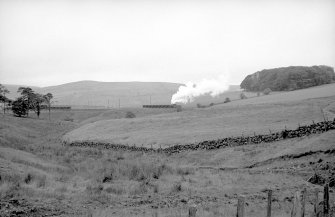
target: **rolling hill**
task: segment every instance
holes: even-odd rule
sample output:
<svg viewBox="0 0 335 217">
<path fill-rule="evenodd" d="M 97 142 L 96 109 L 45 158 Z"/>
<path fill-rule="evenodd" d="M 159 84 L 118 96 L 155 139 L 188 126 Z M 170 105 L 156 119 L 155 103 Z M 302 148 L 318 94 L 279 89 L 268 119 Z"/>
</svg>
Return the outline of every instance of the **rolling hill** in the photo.
<svg viewBox="0 0 335 217">
<path fill-rule="evenodd" d="M 51 92 L 54 96 L 55 104 L 64 105 L 81 106 L 92 107 L 97 106 L 118 108 L 120 102 L 120 107 L 138 107 L 144 104 L 150 104 L 150 99 L 152 104 L 170 104 L 171 97 L 178 89 L 183 84 L 163 82 L 109 82 L 87 81 L 79 81 L 55 86 L 43 87 L 44 88 L 36 87 L 31 87 L 34 91 L 44 94 Z M 14 99 L 18 96 L 17 91 L 18 87 L 25 85 L 7 85 L 3 85 L 10 91 L 9 98 Z"/>
<path fill-rule="evenodd" d="M 55 86 L 41 87 L 29 86 L 35 91 L 44 94 L 51 92 L 54 97 L 54 104 L 59 105 L 70 105 L 74 108 L 119 108 L 119 103 L 121 108 L 130 107 L 142 107 L 143 104 L 170 104 L 172 95 L 177 92 L 178 88 L 184 84 L 179 83 L 159 82 L 109 82 L 87 81 L 79 81 Z M 212 102 L 224 102 L 225 97 L 238 98 L 241 91 L 237 85 L 230 85 L 229 90 L 226 92 L 215 98 L 209 96 L 209 95 L 202 96 L 187 106 L 195 107 L 197 103 L 203 103 L 208 104 Z M 5 84 L 4 86 L 11 92 L 6 96 L 12 100 L 19 96 L 17 92 L 18 88 L 25 85 L 11 85 Z"/>
<path fill-rule="evenodd" d="M 260 134 L 268 133 L 269 130 L 278 131 L 285 128 L 294 129 L 300 124 L 309 124 L 313 121 L 319 121 L 323 120 L 323 109 L 331 104 L 333 106 L 335 99 L 335 84 L 330 84 L 312 88 L 263 96 L 240 100 L 203 109 L 190 108 L 178 113 L 169 113 L 130 119 L 104 120 L 84 125 L 72 131 L 65 135 L 64 140 L 69 141 L 102 141 L 120 144 L 132 144 L 158 147 L 162 144 L 162 147 L 177 144 L 184 144 L 225 137 L 234 136 Z"/>
</svg>

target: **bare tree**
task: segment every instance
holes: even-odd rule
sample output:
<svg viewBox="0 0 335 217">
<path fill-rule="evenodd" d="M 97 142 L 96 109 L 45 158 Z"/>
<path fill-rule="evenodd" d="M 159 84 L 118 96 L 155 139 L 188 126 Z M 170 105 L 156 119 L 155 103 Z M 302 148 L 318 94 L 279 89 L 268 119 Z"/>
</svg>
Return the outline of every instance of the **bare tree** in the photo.
<svg viewBox="0 0 335 217">
<path fill-rule="evenodd" d="M 39 119 L 41 107 L 41 102 L 42 104 L 45 100 L 44 96 L 43 95 L 38 93 L 34 93 L 32 99 L 32 106 L 34 109 L 34 110 L 38 117 Z"/>
<path fill-rule="evenodd" d="M 49 115 L 49 121 L 50 119 L 50 112 L 51 108 L 50 110 L 51 106 L 51 100 L 53 97 L 54 96 L 50 93 L 47 93 L 47 94 L 43 96 L 44 100 L 48 105 Z"/>
</svg>

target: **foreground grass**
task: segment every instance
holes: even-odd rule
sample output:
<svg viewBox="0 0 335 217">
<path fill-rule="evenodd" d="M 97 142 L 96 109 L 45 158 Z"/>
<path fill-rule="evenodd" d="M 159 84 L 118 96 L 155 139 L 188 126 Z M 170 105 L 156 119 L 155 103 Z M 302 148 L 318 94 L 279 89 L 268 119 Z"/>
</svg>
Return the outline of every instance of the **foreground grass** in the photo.
<svg viewBox="0 0 335 217">
<path fill-rule="evenodd" d="M 289 216 L 294 192 L 305 187 L 309 191 L 307 209 L 311 213 L 313 197 L 312 193 L 315 188 L 322 189 L 322 187 L 305 182 L 317 169 L 321 158 L 321 164 L 330 165 L 334 163 L 334 154 L 320 153 L 289 160 L 282 160 L 278 157 L 291 153 L 296 154 L 312 151 L 332 149 L 335 134 L 331 131 L 323 134 L 268 144 L 249 145 L 213 151 L 198 151 L 182 153 L 170 156 L 162 154 L 147 154 L 139 152 L 127 152 L 88 148 L 68 147 L 62 145 L 61 138 L 65 133 L 77 127 L 85 120 L 83 116 L 88 117 L 89 122 L 95 118 L 88 115 L 81 115 L 72 115 L 73 121 L 64 121 L 61 114 L 50 122 L 45 118 L 18 118 L 7 116 L 0 123 L 1 136 L 0 157 L 0 203 L 7 204 L 10 200 L 9 208 L 3 205 L 0 211 L 19 209 L 31 212 L 34 207 L 40 215 L 71 216 L 152 216 L 156 213 L 160 216 L 185 216 L 190 205 L 197 204 L 199 216 L 234 216 L 236 212 L 237 195 L 245 195 L 248 203 L 246 208 L 247 216 L 265 216 L 266 190 L 270 188 L 274 191 L 273 211 L 275 216 Z M 301 105 L 308 111 L 316 112 L 320 105 L 327 104 L 330 98 Z M 207 109 L 204 113 L 197 111 L 200 119 L 204 120 L 208 113 Z M 301 104 L 284 104 L 283 107 L 300 108 Z M 251 169 L 245 169 L 245 167 L 260 162 L 264 164 Z M 241 115 L 247 115 L 247 109 L 241 107 Z M 331 192 L 331 203 L 335 202 L 334 193 Z M 263 109 L 273 108 L 271 104 Z M 262 109 L 262 105 L 254 108 Z M 217 110 L 217 117 L 221 110 Z M 231 110 L 231 115 L 236 114 Z M 153 120 L 158 116 L 152 116 Z M 236 168 L 230 170 L 224 168 Z"/>
</svg>

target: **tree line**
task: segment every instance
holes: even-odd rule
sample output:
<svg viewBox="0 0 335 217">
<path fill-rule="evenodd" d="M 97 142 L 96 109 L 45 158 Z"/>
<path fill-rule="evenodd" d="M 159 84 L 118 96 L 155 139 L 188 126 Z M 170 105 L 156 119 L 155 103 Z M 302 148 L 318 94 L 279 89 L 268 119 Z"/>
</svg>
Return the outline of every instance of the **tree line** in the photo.
<svg viewBox="0 0 335 217">
<path fill-rule="evenodd" d="M 48 93 L 44 95 L 39 93 L 37 93 L 29 87 L 19 87 L 17 91 L 20 95 L 16 100 L 12 100 L 7 97 L 6 98 L 6 94 L 10 93 L 8 89 L 2 85 L 0 83 L 0 100 L 3 104 L 3 113 L 5 114 L 6 110 L 6 106 L 10 106 L 12 111 L 14 115 L 20 117 L 25 116 L 29 116 L 29 111 L 32 110 L 36 113 L 37 117 L 39 118 L 41 112 L 42 106 L 42 104 L 46 104 L 49 112 L 49 118 L 50 120 L 51 101 L 53 97 L 52 93 Z"/>
</svg>

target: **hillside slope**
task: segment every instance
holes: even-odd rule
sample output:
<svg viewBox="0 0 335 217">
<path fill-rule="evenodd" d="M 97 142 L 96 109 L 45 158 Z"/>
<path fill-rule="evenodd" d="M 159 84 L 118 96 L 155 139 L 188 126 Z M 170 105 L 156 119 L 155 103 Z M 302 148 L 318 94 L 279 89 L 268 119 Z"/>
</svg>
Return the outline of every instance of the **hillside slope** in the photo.
<svg viewBox="0 0 335 217">
<path fill-rule="evenodd" d="M 264 216 L 266 204 L 266 189 L 273 188 L 273 216 L 289 216 L 295 191 L 307 188 L 306 216 L 312 214 L 315 189 L 323 190 L 322 182 L 317 185 L 305 181 L 315 173 L 329 180 L 334 177 L 335 159 L 334 145 L 335 131 L 269 143 L 252 144 L 215 150 L 205 150 L 189 151 L 171 155 L 156 153 L 127 152 L 123 151 L 68 146 L 61 143 L 60 138 L 64 133 L 83 123 L 107 114 L 109 118 L 113 118 L 112 110 L 72 110 L 69 114 L 75 121 L 63 121 L 63 115 L 54 113 L 50 122 L 46 115 L 39 118 L 32 116 L 28 118 L 20 118 L 9 115 L 0 116 L 0 139 L 0 216 L 17 216 L 17 212 L 24 216 L 93 216 L 100 217 L 112 216 L 120 217 L 151 216 L 158 211 L 160 217 L 177 216 L 187 216 L 190 202 L 197 204 L 197 215 L 205 217 L 220 216 L 236 216 L 237 195 L 244 195 L 248 204 L 245 210 L 247 216 L 253 217 Z M 331 98 L 306 100 L 317 107 L 335 100 Z M 195 110 L 205 112 L 202 118 L 207 117 L 211 109 L 225 107 L 220 105 L 207 109 Z M 335 199 L 334 187 L 330 188 L 330 203 L 333 207 Z M 287 103 L 277 104 L 273 106 L 290 107 Z M 183 131 L 188 138 L 191 128 Z M 232 113 L 232 118 L 236 118 L 237 113 Z M 260 115 L 258 120 L 263 121 L 264 117 Z M 273 104 L 265 102 L 265 107 Z M 167 134 L 163 129 L 159 134 Z M 56 111 L 65 114 L 69 111 Z M 298 110 L 305 114 L 307 110 Z M 234 107 L 239 111 L 242 107 Z M 248 106 L 244 106 L 247 114 Z M 160 135 L 152 134 L 153 138 Z"/>
<path fill-rule="evenodd" d="M 264 133 L 268 133 L 269 130 L 276 131 L 284 129 L 285 127 L 293 129 L 297 127 L 299 123 L 304 125 L 313 121 L 321 121 L 323 117 L 322 109 L 335 101 L 335 84 L 319 87 L 284 93 L 279 93 L 275 95 L 257 97 L 244 100 L 240 100 L 204 109 L 187 109 L 182 112 L 156 115 L 133 119 L 105 120 L 92 123 L 83 126 L 66 134 L 64 138 L 67 141 L 96 140 L 130 145 L 135 144 L 140 146 L 143 144 L 147 146 L 162 147 L 174 144 L 181 144 L 190 143 L 231 136 L 250 135 Z"/>
<path fill-rule="evenodd" d="M 111 107 L 118 108 L 120 103 L 120 107 L 139 107 L 145 104 L 156 104 L 170 104 L 171 97 L 178 89 L 183 84 L 163 82 L 109 82 L 87 81 L 80 81 L 54 86 L 40 88 L 38 87 L 31 87 L 37 92 L 44 94 L 51 92 L 54 96 L 55 104 L 66 105 L 96 106 Z M 22 85 L 5 85 L 10 91 L 9 98 L 14 99 L 18 96 L 17 89 Z"/>
</svg>

